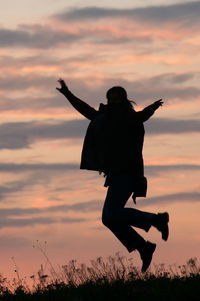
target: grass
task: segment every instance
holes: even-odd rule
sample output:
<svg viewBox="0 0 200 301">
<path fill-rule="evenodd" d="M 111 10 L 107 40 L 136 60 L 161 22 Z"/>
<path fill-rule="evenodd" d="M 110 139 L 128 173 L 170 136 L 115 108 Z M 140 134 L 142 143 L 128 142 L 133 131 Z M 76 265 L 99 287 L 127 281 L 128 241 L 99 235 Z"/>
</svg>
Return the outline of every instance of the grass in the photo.
<svg viewBox="0 0 200 301">
<path fill-rule="evenodd" d="M 152 265 L 152 269 L 143 274 L 141 273 L 139 268 L 134 266 L 132 259 L 128 259 L 117 253 L 115 256 L 111 256 L 106 259 L 100 257 L 95 260 L 91 260 L 90 266 L 86 266 L 85 264 L 81 264 L 72 259 L 68 264 L 61 267 L 59 273 L 55 270 L 43 249 L 41 247 L 41 251 L 45 257 L 49 267 L 48 275 L 42 265 L 38 272 L 30 277 L 32 281 L 32 286 L 28 285 L 25 279 L 20 279 L 18 271 L 16 268 L 17 278 L 10 282 L 6 278 L 0 277 L 0 300 L 14 300 L 18 301 L 29 300 L 68 301 L 108 301 L 128 301 L 159 300 L 163 301 L 167 300 L 186 301 L 200 301 L 200 268 L 196 257 L 188 260 L 186 264 L 181 266 L 173 265 L 167 267 L 163 264 L 159 265 Z"/>
</svg>

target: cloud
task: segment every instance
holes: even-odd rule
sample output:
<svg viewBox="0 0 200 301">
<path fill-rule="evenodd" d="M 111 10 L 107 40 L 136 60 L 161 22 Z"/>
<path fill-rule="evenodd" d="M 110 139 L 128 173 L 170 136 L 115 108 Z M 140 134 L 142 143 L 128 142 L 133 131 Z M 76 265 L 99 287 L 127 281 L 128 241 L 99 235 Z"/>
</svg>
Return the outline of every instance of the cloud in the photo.
<svg viewBox="0 0 200 301">
<path fill-rule="evenodd" d="M 62 172 L 69 172 L 79 170 L 80 166 L 79 164 L 61 163 L 54 164 L 50 163 L 49 164 L 43 163 L 26 164 L 8 163 L 0 163 L 0 172 L 2 172 L 21 173 L 28 171 L 33 172 L 41 171 L 48 172 L 52 171 L 55 172 L 55 171 Z M 145 169 L 148 174 L 152 174 L 169 171 L 195 170 L 193 171 L 198 170 L 200 169 L 200 165 L 196 164 L 175 164 L 171 165 L 147 165 L 146 164 Z M 30 183 L 30 179 L 28 179 L 29 184 Z"/>
<path fill-rule="evenodd" d="M 164 172 L 164 173 L 169 172 L 189 171 L 199 171 L 200 169 L 200 165 L 196 164 L 175 164 L 173 165 L 146 165 L 145 168 L 145 174 L 148 175 L 155 176 L 160 174 Z"/>
<path fill-rule="evenodd" d="M 83 41 L 86 41 L 98 44 L 102 43 L 118 44 L 123 43 L 130 42 L 130 35 L 126 36 L 126 34 L 120 34 L 120 36 L 115 34 L 116 28 L 113 32 L 113 27 L 109 28 L 105 26 L 98 27 L 84 26 L 86 27 L 75 26 L 69 26 L 69 28 L 64 30 L 60 28 L 54 30 L 52 24 L 43 25 L 39 25 L 26 25 L 20 26 L 16 29 L 12 29 L 0 28 L 0 32 L 1 48 L 15 47 L 17 48 L 40 49 L 44 50 L 53 48 L 54 47 L 60 47 L 62 48 L 67 46 L 70 47 L 76 43 L 79 43 Z M 149 42 L 153 39 L 149 36 L 141 36 L 132 34 L 132 42 Z"/>
<path fill-rule="evenodd" d="M 84 222 L 89 219 L 72 217 L 65 216 L 59 217 L 54 214 L 58 213 L 62 213 L 64 214 L 71 211 L 80 213 L 85 212 L 97 211 L 101 210 L 100 201 L 88 201 L 90 202 L 78 203 L 71 205 L 62 205 L 54 206 L 43 208 L 2 208 L 0 211 L 0 229 L 8 227 L 23 227 L 37 225 L 47 225 L 55 223 L 71 224 L 76 223 L 80 223 Z M 42 215 L 46 215 L 50 214 L 52 216 L 50 217 Z"/>
<path fill-rule="evenodd" d="M 68 163 L 60 164 L 18 164 L 2 163 L 0 167 L 1 178 L 2 183 L 0 186 L 0 203 L 6 204 L 8 202 L 15 202 L 17 198 L 17 200 L 25 199 L 26 203 L 28 198 L 32 201 L 34 197 L 38 198 L 42 189 L 46 194 L 44 198 L 50 202 L 55 201 L 59 202 L 63 200 L 63 195 L 67 196 L 73 194 L 74 191 L 77 191 L 77 186 L 79 190 L 85 190 L 85 183 L 86 179 L 91 182 L 92 178 L 91 174 L 85 175 L 84 180 L 82 174 L 80 171 L 80 164 L 66 164 Z M 15 179 L 12 181 L 7 181 L 7 174 L 4 178 L 4 173 L 9 174 Z M 0 210 L 0 216 L 3 211 Z"/>
<path fill-rule="evenodd" d="M 161 134 L 180 134 L 200 132 L 200 124 L 199 120 L 175 120 L 168 118 L 155 118 L 150 120 L 146 123 L 146 127 L 148 134 L 154 134 L 152 135 Z"/>
<path fill-rule="evenodd" d="M 74 212 L 78 213 L 97 212 L 101 212 L 103 204 L 102 201 L 96 200 L 85 202 L 68 205 L 65 204 L 43 208 L 2 208 L 0 214 L 0 228 L 9 227 L 22 227 L 41 224 L 46 225 L 54 223 L 79 223 L 84 222 L 89 219 L 84 218 L 60 217 L 56 216 L 57 213 L 61 213 Z M 200 192 L 185 192 L 179 193 L 169 194 L 148 198 L 142 199 L 138 198 L 137 202 L 139 207 L 149 206 L 158 204 L 161 205 L 162 203 L 167 204 L 179 202 L 200 202 Z M 40 216 L 44 214 L 46 215 L 51 214 L 51 217 Z M 53 212 L 56 215 L 52 217 Z M 30 216 L 28 217 L 22 217 L 24 216 Z"/>
<path fill-rule="evenodd" d="M 84 119 L 85 120 L 77 120 L 65 121 L 57 122 L 52 120 L 48 122 L 39 122 L 35 121 L 29 122 L 3 123 L 5 124 L 0 125 L 0 149 L 16 149 L 29 148 L 31 145 L 33 143 L 40 140 L 63 139 L 72 138 L 79 138 L 83 137 L 85 131 L 88 123 L 88 121 Z"/>
<path fill-rule="evenodd" d="M 80 164 L 66 164 L 68 163 L 60 164 L 18 164 L 2 163 L 0 166 L 0 172 L 2 177 L 2 183 L 0 186 L 0 202 L 4 204 L 8 202 L 13 201 L 24 199 L 29 199 L 33 200 L 34 197 L 39 197 L 38 193 L 40 194 L 41 190 L 46 192 L 45 199 L 50 202 L 55 201 L 63 201 L 63 194 L 65 197 L 71 195 L 74 191 L 81 190 L 85 190 L 85 183 L 86 179 L 92 183 L 92 178 L 91 174 L 88 174 L 83 177 L 82 173 L 80 173 Z M 6 181 L 7 177 L 4 179 L 3 173 L 9 173 L 14 176 L 16 180 L 10 181 Z M 0 212 L 0 217 L 3 212 L 3 216 L 6 214 L 3 209 Z M 33 212 L 26 209 L 24 212 L 28 214 L 29 213 Z M 35 208 L 33 211 L 37 213 L 38 212 Z"/>
<path fill-rule="evenodd" d="M 50 120 L 43 122 L 36 121 L 26 122 L 21 122 L 5 123 L 0 125 L 0 149 L 17 149 L 30 148 L 32 144 L 44 140 L 71 139 L 75 139 L 84 138 L 85 134 L 89 121 L 85 119 L 74 119 L 76 120 L 64 121 L 58 121 Z M 167 118 L 154 118 L 144 124 L 149 135 L 166 134 L 174 134 L 198 132 L 200 131 L 200 120 L 178 120 Z"/>
<path fill-rule="evenodd" d="M 30 55 L 22 57 L 16 57 L 8 55 L 2 55 L 0 56 L 0 60 L 1 68 L 10 68 L 15 69 L 25 67 L 33 67 L 40 66 L 42 65 L 47 67 L 50 66 L 52 67 L 61 64 L 62 61 L 56 57 L 52 58 L 49 56 L 45 55 L 41 53 L 40 55 L 34 54 L 36 55 Z"/>
<path fill-rule="evenodd" d="M 26 25 L 20 26 L 16 29 L 12 29 L 0 28 L 0 35 L 1 43 L 0 48 L 16 47 L 16 48 L 25 48 L 37 50 L 46 50 L 51 49 L 56 47 L 63 48 L 67 45 L 69 49 L 70 47 L 78 43 L 86 43 L 99 45 L 100 44 L 109 44 L 111 45 L 125 43 L 149 43 L 153 41 L 151 35 L 145 34 L 139 34 L 131 30 L 121 30 L 119 25 L 111 26 L 104 24 L 96 26 L 94 25 L 81 24 L 81 26 L 77 24 L 70 24 L 64 29 L 59 28 L 55 29 L 56 25 L 51 23 L 42 26 L 40 25 Z"/>
<path fill-rule="evenodd" d="M 13 173 L 14 172 L 16 173 L 30 171 L 34 172 L 35 171 L 61 171 L 59 172 L 63 171 L 65 172 L 79 169 L 79 164 L 62 163 L 58 164 L 48 164 L 42 163 L 36 164 L 38 163 L 32 164 L 25 164 L 7 163 L 0 163 L 0 172 L 9 172 Z"/>
<path fill-rule="evenodd" d="M 200 9 L 200 3 L 196 1 L 181 3 L 169 5 L 157 6 L 147 6 L 142 8 L 124 9 L 105 8 L 95 7 L 87 7 L 79 9 L 71 9 L 66 12 L 62 13 L 56 15 L 57 18 L 67 22 L 75 21 L 92 20 L 96 20 L 109 18 L 126 18 L 135 19 L 140 21 L 144 23 L 148 23 L 148 22 L 161 25 L 164 23 L 181 22 L 186 25 L 192 25 L 200 22 L 198 13 Z"/>
<path fill-rule="evenodd" d="M 160 204 L 165 203 L 163 204 L 168 204 L 176 202 L 199 202 L 200 200 L 200 193 L 198 192 L 185 192 L 181 193 L 177 193 L 165 195 L 158 196 L 145 199 L 138 199 L 138 205 L 141 206 L 146 206 Z"/>
<path fill-rule="evenodd" d="M 146 80 L 146 83 L 147 81 L 148 85 L 155 84 L 170 84 L 174 86 L 174 85 L 181 84 L 185 83 L 196 78 L 198 78 L 200 77 L 200 73 L 194 72 L 189 72 L 185 73 L 165 73 L 154 76 Z"/>
<path fill-rule="evenodd" d="M 33 208 L 35 207 L 23 208 L 16 207 L 10 208 L 1 208 L 0 215 L 0 219 L 3 225 L 11 222 L 15 223 L 20 226 L 31 224 L 42 223 L 48 223 L 61 222 L 68 223 L 81 222 L 86 220 L 82 218 L 62 217 L 58 217 L 58 213 L 63 213 L 64 215 L 69 212 L 82 213 L 93 212 L 98 211 L 102 209 L 102 201 L 92 200 L 92 201 L 76 203 L 71 205 L 64 204 L 60 205 L 52 206 L 41 208 Z M 46 217 L 46 215 L 50 215 L 52 217 Z M 0 226 L 1 228 L 1 223 Z"/>
<path fill-rule="evenodd" d="M 83 191 L 87 191 L 85 183 L 98 177 L 97 173 L 90 174 L 89 177 L 83 177 L 77 173 L 79 169 L 79 165 L 71 164 L 22 164 L 0 163 L 0 170 L 2 178 L 4 172 L 17 175 L 21 173 L 24 177 L 24 172 L 29 172 L 29 176 L 27 176 L 23 179 L 8 182 L 0 186 L 0 199 L 5 206 L 8 201 L 24 198 L 30 199 L 34 196 L 38 196 L 38 191 L 44 191 L 46 200 L 57 202 L 57 204 L 55 205 L 43 207 L 17 207 L 1 208 L 0 213 L 0 219 L 3 223 L 4 219 L 12 220 L 21 217 L 25 217 L 25 220 L 22 219 L 21 224 L 26 223 L 28 226 L 26 219 L 30 217 L 31 219 L 35 216 L 39 217 L 48 216 L 52 218 L 52 224 L 54 221 L 54 217 L 61 214 L 65 214 L 73 212 L 78 213 L 96 212 L 101 210 L 103 205 L 102 201 L 98 200 L 79 202 L 75 202 L 71 204 L 62 203 L 70 194 L 72 190 L 77 191 L 77 187 Z M 191 172 L 200 170 L 200 165 L 190 164 L 177 164 L 172 165 L 149 165 L 145 166 L 145 176 L 162 177 L 162 173 L 168 173 Z M 148 203 L 154 202 L 175 200 L 177 194 L 169 195 L 148 199 Z M 185 200 L 191 196 L 187 193 L 183 193 L 181 197 L 184 201 L 184 195 L 187 196 Z M 66 176 L 67 172 L 70 177 L 70 181 L 66 180 Z M 195 197 L 197 194 L 190 194 Z M 33 219 L 33 223 L 38 222 Z M 50 223 L 51 219 L 46 221 Z M 146 205 L 145 200 L 144 201 L 144 205 Z"/>
<path fill-rule="evenodd" d="M 150 77 L 145 77 L 130 81 L 117 77 L 107 77 L 104 79 L 99 79 L 95 74 L 92 82 L 89 76 L 74 78 L 65 78 L 70 90 L 79 97 L 94 106 L 97 106 L 100 102 L 100 99 L 104 99 L 101 102 L 106 102 L 105 95 L 108 88 L 117 85 L 124 86 L 128 92 L 130 100 L 132 98 L 138 101 L 143 101 L 145 102 L 150 99 L 155 99 L 155 97 L 162 97 L 169 101 L 177 100 L 181 102 L 200 97 L 200 87 L 194 86 L 194 82 L 199 80 L 200 76 L 199 72 L 187 72 L 185 73 L 165 73 Z M 64 96 L 59 94 L 55 89 L 57 85 L 57 78 L 53 76 L 48 76 L 31 72 L 27 74 L 18 74 L 18 67 L 16 66 L 15 74 L 3 73 L 5 74 L 0 75 L 0 89 L 2 93 L 0 97 L 0 111 L 15 111 L 19 110 L 40 112 L 51 109 L 62 108 L 67 112 L 66 108 L 68 107 L 72 108 L 71 106 Z M 9 92 L 21 92 L 27 96 L 19 97 L 7 96 Z M 36 91 L 38 96 L 33 96 L 33 91 Z M 29 63 L 31 69 L 31 60 Z M 95 82 L 95 90 L 94 87 L 94 80 Z"/>
<path fill-rule="evenodd" d="M 41 217 L 36 217 L 32 218 L 23 218 L 25 219 L 20 218 L 16 219 L 8 218 L 4 219 L 6 218 L 0 220 L 0 229 L 6 228 L 9 227 L 25 227 L 37 225 L 47 225 L 55 223 L 65 223 L 69 224 L 76 223 L 80 223 L 86 221 L 85 219 L 81 218 L 70 218 L 66 217 L 58 219 L 59 218 Z"/>
<path fill-rule="evenodd" d="M 44 209 L 48 212 L 54 212 L 58 211 L 65 212 L 71 211 L 78 212 L 86 212 L 99 211 L 102 207 L 102 202 L 97 200 L 92 200 L 92 201 L 77 203 L 70 205 L 63 205 L 53 206 L 46 209 Z"/>
<path fill-rule="evenodd" d="M 59 29 L 51 29 L 52 25 L 50 24 L 44 27 L 37 25 L 32 27 L 30 33 L 30 26 L 24 26 L 23 30 L 18 28 L 10 30 L 10 29 L 0 29 L 1 48 L 15 47 L 18 48 L 38 49 L 46 50 L 51 49 L 55 47 L 64 48 L 67 44 L 68 48 L 78 43 L 86 42 L 86 43 L 99 45 L 100 44 L 109 44 L 111 45 L 125 43 L 149 43 L 152 41 L 152 37 L 149 35 L 140 35 L 133 32 L 127 31 L 122 32 L 118 26 L 115 27 L 111 26 L 110 29 L 108 25 L 94 26 L 74 26 L 74 30 L 68 30 L 70 31 Z"/>
<path fill-rule="evenodd" d="M 150 99 L 155 99 L 155 97 L 158 97 L 166 99 L 166 101 L 172 101 L 177 99 L 182 102 L 187 100 L 196 98 L 200 96 L 200 89 L 194 86 L 187 86 L 182 84 L 194 76 L 190 74 L 182 74 L 178 75 L 174 74 L 165 74 L 157 76 L 150 78 L 137 80 L 133 82 L 124 82 L 125 86 L 127 89 L 129 95 L 133 95 L 133 98 L 137 101 L 137 100 L 142 101 L 146 101 Z"/>
<path fill-rule="evenodd" d="M 83 212 L 87 212 L 98 211 L 102 206 L 102 202 L 97 200 L 92 200 L 92 201 L 76 203 L 71 205 L 64 204 L 41 208 L 36 208 L 32 207 L 26 208 L 17 208 L 19 207 L 11 208 L 1 208 L 0 215 L 1 218 L 15 217 L 31 215 L 35 215 L 51 213 L 59 213 L 57 212 L 65 213 L 73 211 L 74 212 L 79 212 L 79 213 Z"/>
<path fill-rule="evenodd" d="M 33 96 L 25 97 L 15 97 L 15 98 L 3 96 L 0 101 L 0 111 L 8 113 L 9 112 L 14 112 L 15 114 L 19 113 L 19 114 L 23 112 L 24 113 L 28 112 L 30 114 L 41 114 L 50 113 L 47 115 L 52 115 L 52 110 L 56 110 L 57 108 L 57 114 L 60 115 L 62 109 L 63 114 L 68 114 L 70 108 L 70 113 L 72 109 L 67 101 L 66 101 L 59 95 L 54 95 L 56 96 L 38 97 L 31 97 Z"/>
<path fill-rule="evenodd" d="M 15 193 L 21 191 L 26 187 L 31 186 L 35 183 L 36 183 L 35 179 L 32 178 L 34 177 L 29 177 L 25 180 L 15 181 L 7 183 L 8 184 L 2 185 L 0 187 L 0 199 L 2 199 L 6 194 Z"/>
<path fill-rule="evenodd" d="M 16 195 L 17 193 L 21 193 L 32 187 L 36 185 L 41 185 L 45 186 L 48 182 L 49 184 L 49 179 L 50 175 L 47 173 L 45 176 L 45 177 L 35 172 L 30 175 L 29 175 L 25 177 L 27 178 L 14 181 L 11 181 L 1 185 L 0 188 L 0 200 L 4 200 L 3 201 L 11 195 Z M 14 172 L 13 168 L 12 170 L 12 174 Z M 7 171 L 8 173 L 9 168 L 9 166 Z M 2 171 L 1 168 L 0 171 Z"/>
<path fill-rule="evenodd" d="M 43 91 L 44 88 L 48 87 L 48 91 L 51 90 L 52 84 L 53 82 L 54 84 L 53 88 L 55 87 L 56 83 L 56 78 L 51 76 L 44 76 L 40 74 L 34 73 L 36 74 L 32 73 L 21 75 L 16 69 L 16 74 L 12 75 L 8 74 L 1 74 L 0 77 L 0 90 L 5 91 L 12 91 L 26 90 L 31 88 L 35 88 L 35 90 L 40 89 Z"/>
<path fill-rule="evenodd" d="M 73 34 L 69 32 L 65 31 L 60 31 L 52 29 L 51 26 L 45 25 L 44 26 L 40 25 L 33 25 L 31 26 L 26 25 L 20 27 L 22 28 L 12 29 L 0 28 L 0 32 L 1 48 L 6 47 L 20 47 L 35 48 L 39 48 L 43 49 L 55 47 L 61 43 L 70 44 L 74 42 L 83 38 L 83 35 L 79 34 Z"/>
<path fill-rule="evenodd" d="M 70 47 L 75 43 L 85 41 L 91 42 L 96 44 L 103 43 L 109 44 L 134 43 L 146 43 L 150 44 L 156 36 L 165 39 L 174 39 L 182 26 L 189 33 L 193 35 L 196 31 L 192 30 L 193 25 L 199 25 L 199 16 L 200 2 L 190 2 L 178 4 L 161 6 L 150 6 L 141 8 L 125 9 L 104 8 L 96 7 L 87 7 L 79 9 L 72 9 L 53 16 L 43 25 L 39 24 L 32 25 L 24 24 L 19 25 L 16 29 L 0 28 L 0 32 L 1 48 L 10 47 L 36 49 L 50 49 L 56 47 Z M 177 30 L 170 35 L 166 34 L 165 35 L 158 33 L 162 30 L 166 31 L 165 24 L 178 24 Z M 145 23 L 154 27 L 154 36 L 136 26 L 143 26 Z M 125 27 L 121 30 L 120 21 L 125 21 L 131 23 L 133 28 Z M 66 27 L 57 26 L 55 20 L 65 22 Z M 116 19 L 118 23 L 114 25 L 108 23 L 112 19 Z M 99 19 L 103 24 L 98 23 Z"/>
</svg>

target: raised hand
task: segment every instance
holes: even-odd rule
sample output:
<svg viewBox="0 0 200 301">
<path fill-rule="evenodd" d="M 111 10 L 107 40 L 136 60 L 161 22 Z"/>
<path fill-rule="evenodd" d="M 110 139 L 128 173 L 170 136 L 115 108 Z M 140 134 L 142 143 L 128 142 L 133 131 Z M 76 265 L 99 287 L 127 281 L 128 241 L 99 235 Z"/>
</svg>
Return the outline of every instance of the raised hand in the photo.
<svg viewBox="0 0 200 301">
<path fill-rule="evenodd" d="M 68 87 L 66 85 L 65 81 L 63 79 L 59 79 L 58 82 L 59 82 L 61 87 L 60 88 L 56 87 L 56 88 L 60 93 L 64 93 L 67 89 L 68 91 Z"/>
<path fill-rule="evenodd" d="M 159 107 L 163 105 L 164 101 L 163 103 L 162 99 L 160 99 L 156 101 L 153 103 L 154 110 L 158 109 Z"/>
</svg>

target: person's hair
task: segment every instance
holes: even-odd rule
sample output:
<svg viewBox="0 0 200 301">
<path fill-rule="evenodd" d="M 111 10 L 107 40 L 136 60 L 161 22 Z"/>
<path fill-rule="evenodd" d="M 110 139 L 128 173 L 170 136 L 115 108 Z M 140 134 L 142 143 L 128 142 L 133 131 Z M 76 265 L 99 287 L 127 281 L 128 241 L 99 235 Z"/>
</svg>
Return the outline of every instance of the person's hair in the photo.
<svg viewBox="0 0 200 301">
<path fill-rule="evenodd" d="M 106 99 L 107 97 L 108 101 L 112 93 L 117 93 L 121 98 L 122 100 L 123 98 L 124 103 L 128 105 L 128 107 L 132 108 L 132 103 L 137 104 L 133 101 L 128 100 L 127 93 L 125 89 L 123 87 L 119 86 L 115 86 L 111 88 L 107 91 L 106 95 Z"/>
</svg>

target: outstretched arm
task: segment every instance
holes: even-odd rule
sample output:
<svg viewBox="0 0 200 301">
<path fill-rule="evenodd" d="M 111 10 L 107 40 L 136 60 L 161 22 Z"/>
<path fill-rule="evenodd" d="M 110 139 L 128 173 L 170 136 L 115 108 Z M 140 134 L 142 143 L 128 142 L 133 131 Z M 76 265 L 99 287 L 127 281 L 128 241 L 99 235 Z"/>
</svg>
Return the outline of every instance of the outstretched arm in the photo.
<svg viewBox="0 0 200 301">
<path fill-rule="evenodd" d="M 160 99 L 156 101 L 152 104 L 146 107 L 141 111 L 137 112 L 137 114 L 139 118 L 139 120 L 141 120 L 143 122 L 147 121 L 154 113 L 159 107 L 163 105 L 163 103 L 162 99 Z"/>
<path fill-rule="evenodd" d="M 86 103 L 80 99 L 75 96 L 68 88 L 66 85 L 64 80 L 60 79 L 57 81 L 60 83 L 61 87 L 59 88 L 57 87 L 56 89 L 65 96 L 75 109 L 82 114 L 82 115 L 90 120 L 94 119 L 96 116 L 97 112 L 94 108 L 90 106 Z"/>
</svg>

